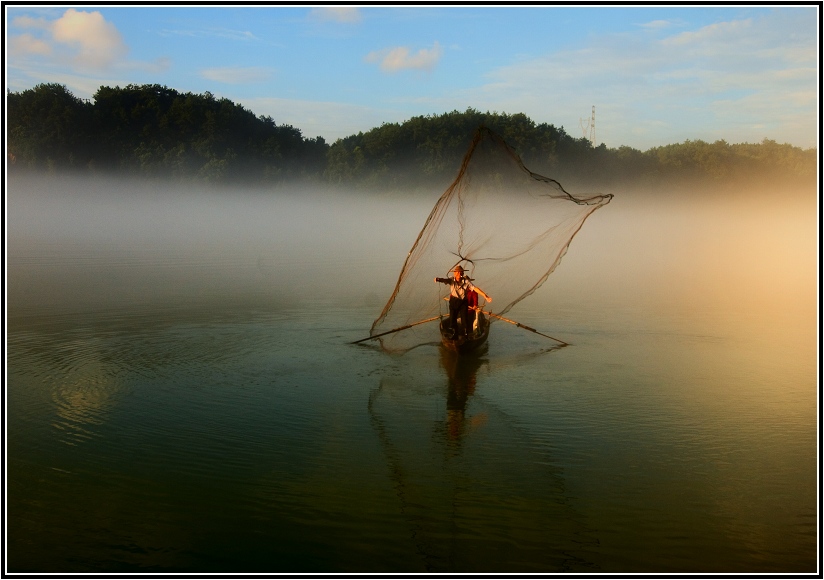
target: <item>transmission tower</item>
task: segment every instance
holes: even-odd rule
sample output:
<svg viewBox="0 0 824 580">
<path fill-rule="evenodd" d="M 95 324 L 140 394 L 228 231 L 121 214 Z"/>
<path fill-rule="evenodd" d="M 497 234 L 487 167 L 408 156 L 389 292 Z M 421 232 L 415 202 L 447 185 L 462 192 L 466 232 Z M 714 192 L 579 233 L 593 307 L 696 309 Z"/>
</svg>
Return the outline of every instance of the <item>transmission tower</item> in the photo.
<svg viewBox="0 0 824 580">
<path fill-rule="evenodd" d="M 593 104 L 592 109 L 592 113 L 590 127 L 590 140 L 592 147 L 596 146 L 595 120 L 595 107 Z"/>
<path fill-rule="evenodd" d="M 596 147 L 595 124 L 595 107 L 593 104 L 592 109 L 591 118 L 584 126 L 584 119 L 579 120 L 583 133 L 583 137 L 589 140 L 592 147 Z"/>
</svg>

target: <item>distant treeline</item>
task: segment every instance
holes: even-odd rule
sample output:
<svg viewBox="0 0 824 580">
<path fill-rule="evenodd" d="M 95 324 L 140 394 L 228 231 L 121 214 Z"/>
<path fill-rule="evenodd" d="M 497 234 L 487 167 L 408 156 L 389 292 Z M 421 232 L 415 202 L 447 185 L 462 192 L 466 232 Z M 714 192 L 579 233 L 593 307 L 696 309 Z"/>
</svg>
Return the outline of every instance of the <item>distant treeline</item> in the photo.
<svg viewBox="0 0 824 580">
<path fill-rule="evenodd" d="M 7 93 L 8 170 L 104 172 L 220 183 L 276 184 L 297 179 L 350 186 L 396 189 L 447 183 L 454 177 L 476 129 L 483 125 L 500 134 L 520 155 L 527 166 L 537 173 L 594 185 L 627 182 L 661 183 L 672 180 L 781 179 L 806 182 L 816 179 L 816 151 L 765 140 L 757 144 L 692 141 L 641 151 L 625 146 L 610 150 L 603 143 L 594 148 L 586 138 L 573 138 L 562 129 L 545 123 L 537 124 L 523 114 L 483 113 L 473 109 L 413 118 L 403 123 L 391 123 L 327 144 L 323 138 L 305 138 L 297 127 L 276 124 L 270 116 L 258 116 L 234 102 L 207 94 L 182 93 L 160 85 L 129 85 L 124 88 L 101 87 L 90 102 L 78 98 L 60 84 L 41 84 L 27 91 Z"/>
</svg>

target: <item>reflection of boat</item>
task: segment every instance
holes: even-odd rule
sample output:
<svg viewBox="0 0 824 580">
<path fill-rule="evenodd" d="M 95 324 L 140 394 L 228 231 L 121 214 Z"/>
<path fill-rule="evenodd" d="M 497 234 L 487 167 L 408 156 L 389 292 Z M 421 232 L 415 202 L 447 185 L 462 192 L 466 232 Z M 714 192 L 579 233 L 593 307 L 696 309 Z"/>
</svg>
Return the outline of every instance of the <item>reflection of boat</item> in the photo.
<svg viewBox="0 0 824 580">
<path fill-rule="evenodd" d="M 454 352 L 446 349 L 441 349 L 441 365 L 447 373 L 448 387 L 446 404 L 447 412 L 446 418 L 447 436 L 450 443 L 456 443 L 460 441 L 467 426 L 466 408 L 470 397 L 474 394 L 477 379 L 476 378 L 477 372 L 485 360 L 480 353 L 480 349 L 474 351 L 472 355 L 460 356 Z M 483 413 L 469 420 L 469 426 L 475 426 L 485 420 L 487 414 Z"/>
<path fill-rule="evenodd" d="M 454 333 L 451 327 L 449 317 L 442 317 L 440 323 L 440 331 L 443 345 L 448 349 L 461 354 L 472 352 L 485 343 L 489 334 L 489 321 L 482 311 L 477 311 L 477 326 L 472 331 L 465 335 L 461 334 L 460 332 Z"/>
<path fill-rule="evenodd" d="M 518 573 L 592 573 L 591 555 L 598 552 L 598 542 L 568 497 L 562 471 L 555 466 L 547 446 L 530 436 L 530 431 L 496 406 L 493 397 L 484 397 L 482 391 L 500 385 L 504 377 L 495 376 L 483 345 L 470 354 L 458 354 L 444 347 L 438 353 L 442 375 L 431 374 L 430 351 L 419 351 L 409 359 L 396 359 L 396 367 L 384 376 L 370 394 L 367 407 L 372 428 L 380 442 L 397 499 L 395 512 L 407 527 L 406 543 L 413 548 L 424 573 L 472 574 L 501 572 Z M 403 564 L 406 572 L 414 574 L 416 562 L 409 560 Z M 520 356 L 518 363 L 524 364 L 529 358 Z"/>
</svg>

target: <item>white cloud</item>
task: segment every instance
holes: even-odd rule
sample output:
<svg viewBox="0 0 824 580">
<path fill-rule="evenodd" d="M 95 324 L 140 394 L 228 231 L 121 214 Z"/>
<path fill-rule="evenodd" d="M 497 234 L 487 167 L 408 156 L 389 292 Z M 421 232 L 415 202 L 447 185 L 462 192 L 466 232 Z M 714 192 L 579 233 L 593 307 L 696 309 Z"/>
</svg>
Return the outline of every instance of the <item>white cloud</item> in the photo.
<svg viewBox="0 0 824 580">
<path fill-rule="evenodd" d="M 379 62 L 381 70 L 392 73 L 403 70 L 413 69 L 414 70 L 424 70 L 431 71 L 438 63 L 442 55 L 442 48 L 436 40 L 432 49 L 420 49 L 417 53 L 411 54 L 409 48 L 405 47 L 396 47 L 379 51 L 374 51 L 368 54 L 364 59 L 368 62 Z"/>
<path fill-rule="evenodd" d="M 27 33 L 22 35 L 14 36 L 9 38 L 9 49 L 12 55 L 19 56 L 35 55 L 44 56 L 48 56 L 52 54 L 52 48 L 50 44 Z"/>
<path fill-rule="evenodd" d="M 706 26 L 694 31 L 686 31 L 662 41 L 662 46 L 677 46 L 695 49 L 716 49 L 720 46 L 729 45 L 736 45 L 753 37 L 753 19 L 736 21 L 722 22 Z"/>
<path fill-rule="evenodd" d="M 52 37 L 56 43 L 70 46 L 74 51 L 73 60 L 75 64 L 85 68 L 104 69 L 119 61 L 128 51 L 119 32 L 114 25 L 106 21 L 100 12 L 85 12 L 69 9 L 51 27 Z"/>
<path fill-rule="evenodd" d="M 114 78 L 112 73 L 128 75 L 134 71 L 156 75 L 169 69 L 172 61 L 165 56 L 149 61 L 130 60 L 126 58 L 128 48 L 116 27 L 98 12 L 68 9 L 50 18 L 43 17 L 19 16 L 11 20 L 10 31 L 26 31 L 21 34 L 10 34 L 8 38 L 8 54 L 6 60 L 7 80 L 12 90 L 25 90 L 38 83 L 49 82 L 64 84 L 76 97 L 89 99 L 102 85 L 112 86 L 129 84 L 135 79 Z"/>
<path fill-rule="evenodd" d="M 97 11 L 86 12 L 71 8 L 55 19 L 37 18 L 22 16 L 14 18 L 11 23 L 12 30 L 19 29 L 30 31 L 17 35 L 9 34 L 9 46 L 11 59 L 6 63 L 11 67 L 22 66 L 20 59 L 35 57 L 44 58 L 47 64 L 68 65 L 76 71 L 93 72 L 103 72 L 125 63 L 125 57 L 129 50 L 117 28 L 109 22 Z"/>
<path fill-rule="evenodd" d="M 264 67 L 225 67 L 223 68 L 214 68 L 204 69 L 200 71 L 200 76 L 208 80 L 229 84 L 241 84 L 262 82 L 269 79 L 272 75 L 272 70 Z"/>
<path fill-rule="evenodd" d="M 674 25 L 670 20 L 655 20 L 650 22 L 644 23 L 640 25 L 643 28 L 653 30 L 659 30 L 668 28 Z"/>
<path fill-rule="evenodd" d="M 817 57 L 816 29 L 803 12 L 794 12 L 791 17 L 754 19 L 719 23 L 659 39 L 645 34 L 602 37 L 583 49 L 561 51 L 494 70 L 488 76 L 488 84 L 451 95 L 460 104 L 502 111 L 523 111 L 539 122 L 561 123 L 571 135 L 578 136 L 578 122 L 595 104 L 599 119 L 610 119 L 597 123 L 598 140 L 610 146 L 629 145 L 643 148 L 692 138 L 760 141 L 765 137 L 806 146 L 816 141 L 816 117 Z M 637 135 L 634 143 L 615 142 L 616 135 Z"/>
<path fill-rule="evenodd" d="M 41 18 L 34 18 L 27 16 L 21 16 L 19 17 L 15 17 L 12 21 L 12 26 L 19 28 L 30 28 L 47 30 L 51 28 L 51 23 L 45 19 Z"/>
<path fill-rule="evenodd" d="M 357 7 L 347 6 L 338 6 L 336 7 L 327 7 L 315 8 L 310 11 L 310 18 L 322 21 L 329 21 L 345 23 L 359 23 L 362 19 L 361 14 Z"/>
</svg>

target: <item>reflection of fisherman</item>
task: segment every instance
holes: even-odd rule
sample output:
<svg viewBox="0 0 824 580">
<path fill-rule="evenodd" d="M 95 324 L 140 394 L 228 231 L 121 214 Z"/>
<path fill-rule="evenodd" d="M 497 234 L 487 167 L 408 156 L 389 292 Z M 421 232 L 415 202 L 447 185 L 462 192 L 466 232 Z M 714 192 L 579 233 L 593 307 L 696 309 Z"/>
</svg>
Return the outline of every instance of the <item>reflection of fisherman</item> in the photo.
<svg viewBox="0 0 824 580">
<path fill-rule="evenodd" d="M 455 353 L 446 349 L 441 349 L 441 364 L 446 372 L 448 381 L 448 389 L 446 403 L 446 434 L 450 445 L 460 444 L 467 427 L 473 429 L 483 424 L 487 418 L 485 413 L 477 413 L 473 416 L 466 415 L 468 401 L 473 395 L 477 384 L 476 375 L 484 360 L 478 357 L 467 357 L 455 356 Z"/>
<path fill-rule="evenodd" d="M 457 319 L 461 318 L 463 335 L 469 333 L 468 314 L 468 294 L 473 291 L 483 296 L 488 303 L 493 300 L 483 290 L 473 285 L 470 278 L 464 276 L 464 268 L 459 265 L 454 268 L 454 278 L 435 278 L 435 282 L 440 282 L 451 286 L 449 303 L 450 315 L 450 327 L 455 335 L 458 332 Z"/>
</svg>

